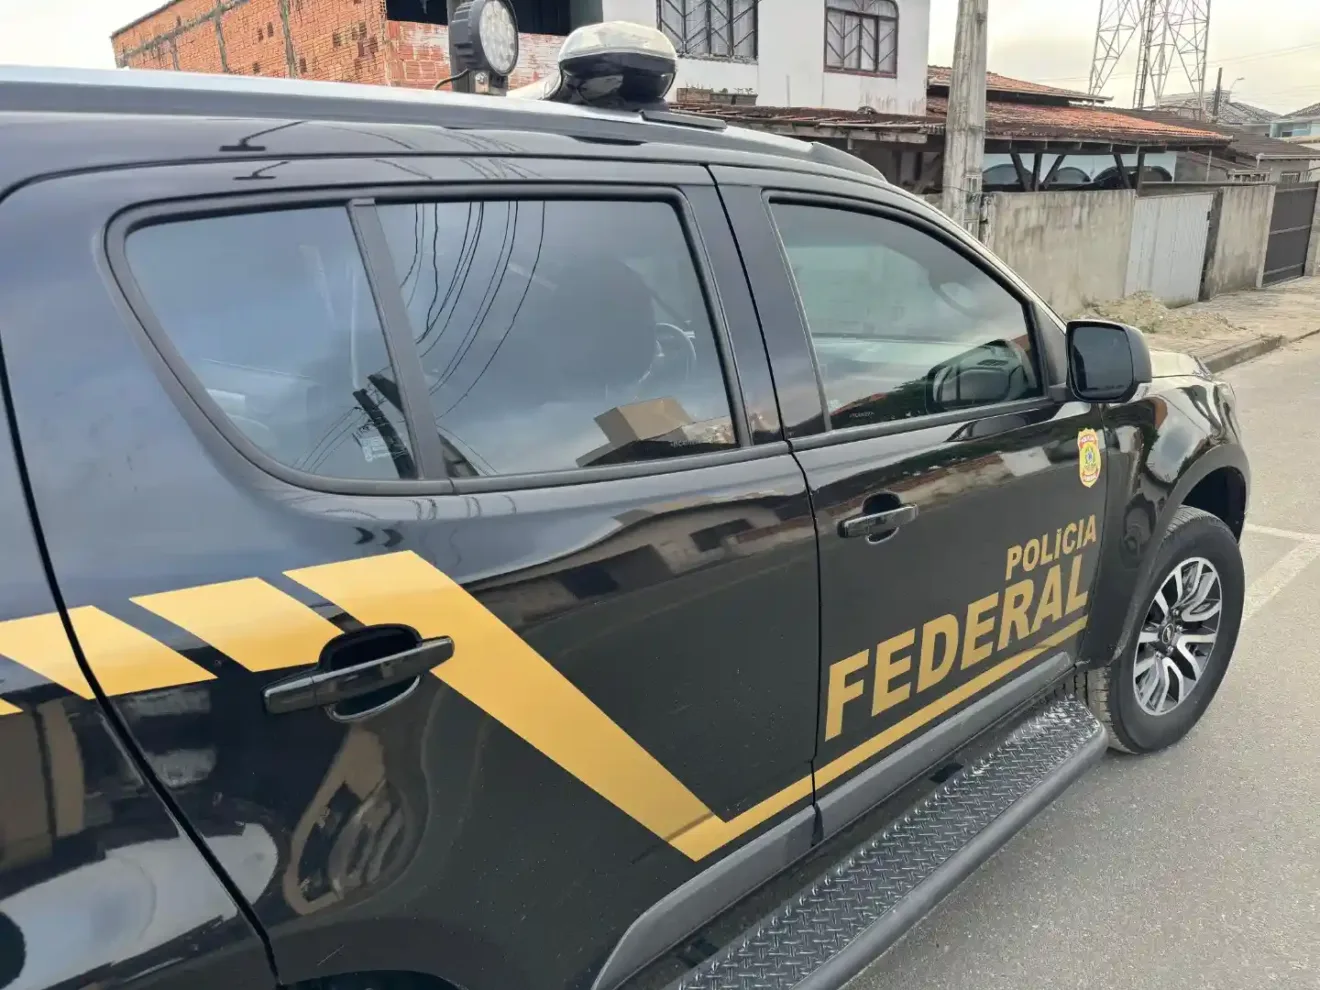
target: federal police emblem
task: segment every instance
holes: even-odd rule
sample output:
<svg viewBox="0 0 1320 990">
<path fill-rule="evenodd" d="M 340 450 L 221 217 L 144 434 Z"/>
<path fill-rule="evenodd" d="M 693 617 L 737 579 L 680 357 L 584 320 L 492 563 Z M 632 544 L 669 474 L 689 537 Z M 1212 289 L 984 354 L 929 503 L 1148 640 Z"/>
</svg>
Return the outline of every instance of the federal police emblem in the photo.
<svg viewBox="0 0 1320 990">
<path fill-rule="evenodd" d="M 1093 429 L 1087 429 L 1079 432 L 1077 439 L 1079 454 L 1079 473 L 1082 484 L 1086 487 L 1092 487 L 1100 477 L 1101 469 L 1101 454 L 1098 434 Z"/>
</svg>

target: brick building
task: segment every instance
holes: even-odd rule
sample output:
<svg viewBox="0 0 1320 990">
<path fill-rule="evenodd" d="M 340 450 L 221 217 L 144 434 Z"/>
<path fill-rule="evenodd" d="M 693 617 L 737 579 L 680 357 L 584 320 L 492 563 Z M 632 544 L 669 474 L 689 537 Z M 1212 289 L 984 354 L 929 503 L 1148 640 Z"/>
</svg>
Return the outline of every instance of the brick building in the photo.
<svg viewBox="0 0 1320 990">
<path fill-rule="evenodd" d="M 422 87 L 431 87 L 449 75 L 446 0 L 173 0 L 115 32 L 111 37 L 117 65 L 138 68 L 305 78 Z M 554 67 L 563 38 L 576 24 L 570 20 L 570 10 L 580 11 L 592 5 L 557 0 L 516 0 L 515 7 L 522 33 L 519 65 L 510 82 L 514 86 L 533 81 Z"/>
</svg>

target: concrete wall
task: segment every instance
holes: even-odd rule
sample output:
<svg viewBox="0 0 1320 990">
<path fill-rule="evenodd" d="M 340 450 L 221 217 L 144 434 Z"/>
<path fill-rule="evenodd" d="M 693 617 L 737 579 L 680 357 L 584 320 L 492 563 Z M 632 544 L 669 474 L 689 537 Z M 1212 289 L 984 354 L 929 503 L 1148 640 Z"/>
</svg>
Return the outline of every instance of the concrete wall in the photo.
<svg viewBox="0 0 1320 990">
<path fill-rule="evenodd" d="M 1133 191 L 1067 191 L 1032 193 L 987 193 L 985 244 L 1027 281 L 1061 316 L 1068 317 L 1082 310 L 1088 302 L 1113 300 L 1123 296 L 1129 256 L 1135 198 Z"/>
<path fill-rule="evenodd" d="M 1200 298 L 1207 299 L 1224 292 L 1260 287 L 1267 246 L 1275 189 L 1272 184 L 1227 186 L 1217 191 L 1215 207 L 1212 212 L 1210 236 L 1207 246 L 1207 264 Z"/>
<path fill-rule="evenodd" d="M 930 0 L 902 0 L 900 7 L 897 72 L 893 77 L 824 71 L 825 6 L 822 0 L 777 0 L 761 3 L 758 12 L 758 57 L 754 60 L 681 58 L 677 86 L 756 94 L 759 106 L 820 107 L 854 111 L 865 106 L 880 112 L 920 115 L 925 113 L 927 59 L 929 42 Z M 626 20 L 657 26 L 657 0 L 600 0 L 604 20 Z"/>
<path fill-rule="evenodd" d="M 1318 196 L 1314 215 L 1306 265 L 1303 273 L 1307 276 L 1314 276 L 1320 273 L 1320 198 Z"/>
</svg>

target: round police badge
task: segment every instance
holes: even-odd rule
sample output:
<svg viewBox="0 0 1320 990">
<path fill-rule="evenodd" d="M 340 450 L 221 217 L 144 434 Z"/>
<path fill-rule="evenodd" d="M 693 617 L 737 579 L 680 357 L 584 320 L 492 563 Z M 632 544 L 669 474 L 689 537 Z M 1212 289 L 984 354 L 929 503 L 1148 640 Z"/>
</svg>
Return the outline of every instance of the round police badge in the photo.
<svg viewBox="0 0 1320 990">
<path fill-rule="evenodd" d="M 1079 454 L 1079 473 L 1082 484 L 1088 488 L 1093 486 L 1100 477 L 1101 469 L 1101 455 L 1099 437 L 1095 430 L 1087 429 L 1079 432 L 1077 439 Z"/>
</svg>

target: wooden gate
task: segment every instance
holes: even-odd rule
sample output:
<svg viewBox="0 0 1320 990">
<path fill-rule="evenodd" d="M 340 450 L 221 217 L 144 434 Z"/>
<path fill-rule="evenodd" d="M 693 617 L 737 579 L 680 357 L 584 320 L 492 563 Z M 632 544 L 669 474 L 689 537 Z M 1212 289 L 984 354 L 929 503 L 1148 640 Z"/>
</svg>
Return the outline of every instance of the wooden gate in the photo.
<svg viewBox="0 0 1320 990">
<path fill-rule="evenodd" d="M 1310 238 L 1316 210 L 1317 194 L 1320 183 L 1278 185 L 1276 189 L 1262 282 L 1268 284 L 1302 276 L 1304 272 Z"/>
</svg>

